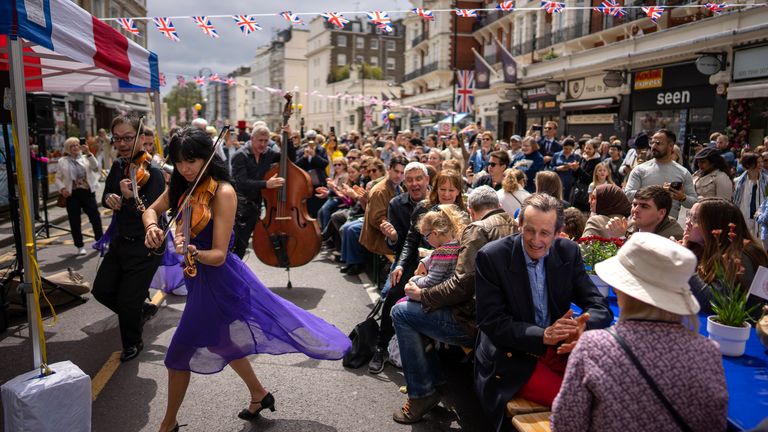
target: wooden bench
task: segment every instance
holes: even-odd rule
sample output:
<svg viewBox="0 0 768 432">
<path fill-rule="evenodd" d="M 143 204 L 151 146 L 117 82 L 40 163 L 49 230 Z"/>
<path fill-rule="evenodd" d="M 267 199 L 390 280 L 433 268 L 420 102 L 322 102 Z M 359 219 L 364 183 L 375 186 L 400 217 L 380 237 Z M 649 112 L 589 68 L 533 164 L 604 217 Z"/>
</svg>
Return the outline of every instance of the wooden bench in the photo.
<svg viewBox="0 0 768 432">
<path fill-rule="evenodd" d="M 551 409 L 531 401 L 518 397 L 516 397 L 509 401 L 506 406 L 506 415 L 509 417 L 514 417 L 520 415 L 549 411 Z"/>
<path fill-rule="evenodd" d="M 546 411 L 547 412 L 542 412 L 513 416 L 512 423 L 516 430 L 520 432 L 549 432 L 551 431 L 549 418 L 552 412 Z"/>
</svg>

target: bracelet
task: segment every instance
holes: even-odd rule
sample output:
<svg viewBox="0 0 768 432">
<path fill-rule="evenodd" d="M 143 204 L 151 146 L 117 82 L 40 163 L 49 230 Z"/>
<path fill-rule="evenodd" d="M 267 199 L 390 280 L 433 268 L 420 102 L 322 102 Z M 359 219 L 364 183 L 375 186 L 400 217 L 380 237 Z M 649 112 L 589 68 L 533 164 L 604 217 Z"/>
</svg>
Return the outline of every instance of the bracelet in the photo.
<svg viewBox="0 0 768 432">
<path fill-rule="evenodd" d="M 159 228 L 158 224 L 153 222 L 149 224 L 145 227 L 145 232 L 147 232 L 151 226 L 152 228 L 153 224 L 154 226 Z"/>
</svg>

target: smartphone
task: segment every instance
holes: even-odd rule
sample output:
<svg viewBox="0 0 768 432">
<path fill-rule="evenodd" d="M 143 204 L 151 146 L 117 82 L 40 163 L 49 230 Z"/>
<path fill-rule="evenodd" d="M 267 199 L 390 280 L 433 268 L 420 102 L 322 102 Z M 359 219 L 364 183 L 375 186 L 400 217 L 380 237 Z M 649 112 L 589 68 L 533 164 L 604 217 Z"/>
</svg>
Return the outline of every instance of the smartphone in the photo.
<svg viewBox="0 0 768 432">
<path fill-rule="evenodd" d="M 675 190 L 681 190 L 683 186 L 682 182 L 674 182 L 670 183 L 670 188 L 674 189 Z"/>
<path fill-rule="evenodd" d="M 330 126 L 330 133 L 335 135 L 335 128 L 334 126 Z"/>
<path fill-rule="evenodd" d="M 541 132 L 543 129 L 544 128 L 540 125 L 533 125 L 531 129 L 533 131 L 537 131 Z"/>
</svg>

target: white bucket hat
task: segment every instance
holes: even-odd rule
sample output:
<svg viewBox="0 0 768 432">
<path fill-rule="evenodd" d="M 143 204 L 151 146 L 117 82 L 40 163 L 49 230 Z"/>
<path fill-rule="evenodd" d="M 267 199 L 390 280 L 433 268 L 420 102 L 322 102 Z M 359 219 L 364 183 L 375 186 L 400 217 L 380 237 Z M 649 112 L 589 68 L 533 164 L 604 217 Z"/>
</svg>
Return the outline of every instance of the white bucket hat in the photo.
<svg viewBox="0 0 768 432">
<path fill-rule="evenodd" d="M 690 291 L 688 281 L 694 273 L 697 261 L 695 255 L 689 250 L 675 242 L 654 233 L 634 233 L 629 240 L 619 249 L 617 255 L 595 265 L 596 272 L 601 279 L 616 289 L 640 301 L 666 311 L 680 315 L 696 314 L 700 308 L 699 303 Z"/>
</svg>

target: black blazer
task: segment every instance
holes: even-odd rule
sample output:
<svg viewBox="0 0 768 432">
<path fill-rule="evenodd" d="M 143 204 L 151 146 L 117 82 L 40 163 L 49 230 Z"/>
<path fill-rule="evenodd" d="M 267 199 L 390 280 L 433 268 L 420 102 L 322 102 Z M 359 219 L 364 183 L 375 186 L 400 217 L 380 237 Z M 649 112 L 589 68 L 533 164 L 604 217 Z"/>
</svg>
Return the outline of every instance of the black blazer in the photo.
<svg viewBox="0 0 768 432">
<path fill-rule="evenodd" d="M 497 430 L 507 430 L 505 414 L 506 403 L 523 387 L 533 373 L 537 360 L 546 350 L 543 340 L 544 328 L 535 325 L 535 310 L 520 235 L 513 235 L 491 242 L 478 251 L 476 263 L 476 283 L 477 319 L 480 331 L 475 352 L 475 386 L 482 405 L 495 422 Z M 588 329 L 608 327 L 614 318 L 606 299 L 602 296 L 586 274 L 580 251 L 576 243 L 558 237 L 552 244 L 545 263 L 550 324 L 564 315 L 573 303 L 590 313 Z"/>
<path fill-rule="evenodd" d="M 546 139 L 542 136 L 537 142 L 539 146 L 539 152 L 544 156 L 552 156 L 556 153 L 562 150 L 562 146 L 556 139 L 552 141 L 549 151 L 547 151 L 546 146 Z"/>
</svg>

